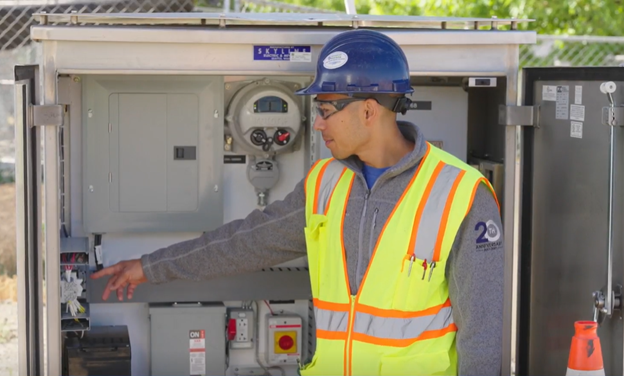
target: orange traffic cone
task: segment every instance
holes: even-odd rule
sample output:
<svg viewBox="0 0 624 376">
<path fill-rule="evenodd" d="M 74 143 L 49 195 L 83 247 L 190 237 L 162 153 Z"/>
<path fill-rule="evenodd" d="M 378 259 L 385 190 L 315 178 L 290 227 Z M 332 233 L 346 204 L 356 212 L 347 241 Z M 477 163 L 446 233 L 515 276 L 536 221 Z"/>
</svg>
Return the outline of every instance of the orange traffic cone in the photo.
<svg viewBox="0 0 624 376">
<path fill-rule="evenodd" d="M 577 321 L 575 324 L 575 334 L 572 340 L 566 376 L 604 376 L 603 360 L 600 342 L 597 332 L 598 323 L 592 321 Z"/>
</svg>

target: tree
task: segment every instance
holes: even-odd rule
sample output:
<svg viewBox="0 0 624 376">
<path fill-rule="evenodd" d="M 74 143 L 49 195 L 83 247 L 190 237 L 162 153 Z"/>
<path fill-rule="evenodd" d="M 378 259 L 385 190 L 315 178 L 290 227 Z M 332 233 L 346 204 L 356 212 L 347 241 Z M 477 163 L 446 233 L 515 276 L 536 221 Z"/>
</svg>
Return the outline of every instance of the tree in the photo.
<svg viewBox="0 0 624 376">
<path fill-rule="evenodd" d="M 359 14 L 412 15 L 434 16 L 479 17 L 489 18 L 493 15 L 502 18 L 534 19 L 534 22 L 520 25 L 520 29 L 534 30 L 541 34 L 570 35 L 594 35 L 611 36 L 624 35 L 624 0 L 560 0 L 556 1 L 540 0 L 355 0 L 356 8 Z M 288 3 L 312 7 L 345 11 L 344 0 L 281 0 Z"/>
</svg>

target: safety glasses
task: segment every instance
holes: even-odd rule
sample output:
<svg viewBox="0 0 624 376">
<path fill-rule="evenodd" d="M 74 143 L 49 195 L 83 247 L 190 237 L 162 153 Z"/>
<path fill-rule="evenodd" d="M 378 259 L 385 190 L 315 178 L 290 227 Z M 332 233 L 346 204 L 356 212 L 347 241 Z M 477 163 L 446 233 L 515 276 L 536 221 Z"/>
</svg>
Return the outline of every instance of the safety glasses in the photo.
<svg viewBox="0 0 624 376">
<path fill-rule="evenodd" d="M 313 102 L 313 105 L 318 115 L 326 121 L 329 117 L 342 110 L 348 105 L 354 102 L 360 101 L 364 101 L 368 98 L 349 98 L 334 100 L 323 101 L 315 98 Z"/>
</svg>

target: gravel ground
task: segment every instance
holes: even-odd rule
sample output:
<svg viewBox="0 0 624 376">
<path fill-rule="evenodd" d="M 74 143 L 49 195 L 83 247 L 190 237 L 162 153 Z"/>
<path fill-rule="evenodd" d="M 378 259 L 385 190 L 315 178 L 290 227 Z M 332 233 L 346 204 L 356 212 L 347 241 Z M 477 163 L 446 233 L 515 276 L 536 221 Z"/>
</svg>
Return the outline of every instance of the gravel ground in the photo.
<svg viewBox="0 0 624 376">
<path fill-rule="evenodd" d="M 17 328 L 17 302 L 5 301 L 0 303 L 0 376 L 18 376 L 18 351 Z"/>
<path fill-rule="evenodd" d="M 17 306 L 16 302 L 6 300 L 0 302 L 0 376 L 18 376 L 18 339 Z M 45 329 L 46 325 L 44 319 L 44 351 L 46 351 L 45 341 L 46 337 Z M 45 360 L 44 363 L 44 373 L 48 373 L 45 369 Z"/>
</svg>

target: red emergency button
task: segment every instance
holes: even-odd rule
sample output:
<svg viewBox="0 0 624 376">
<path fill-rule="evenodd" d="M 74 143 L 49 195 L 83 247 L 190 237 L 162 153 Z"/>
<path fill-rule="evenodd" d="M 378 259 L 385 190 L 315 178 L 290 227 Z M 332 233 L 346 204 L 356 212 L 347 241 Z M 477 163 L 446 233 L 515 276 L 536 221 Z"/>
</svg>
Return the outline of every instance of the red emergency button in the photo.
<svg viewBox="0 0 624 376">
<path fill-rule="evenodd" d="M 283 350 L 288 350 L 292 348 L 294 344 L 293 338 L 291 336 L 285 335 L 279 339 L 279 347 Z"/>
</svg>

